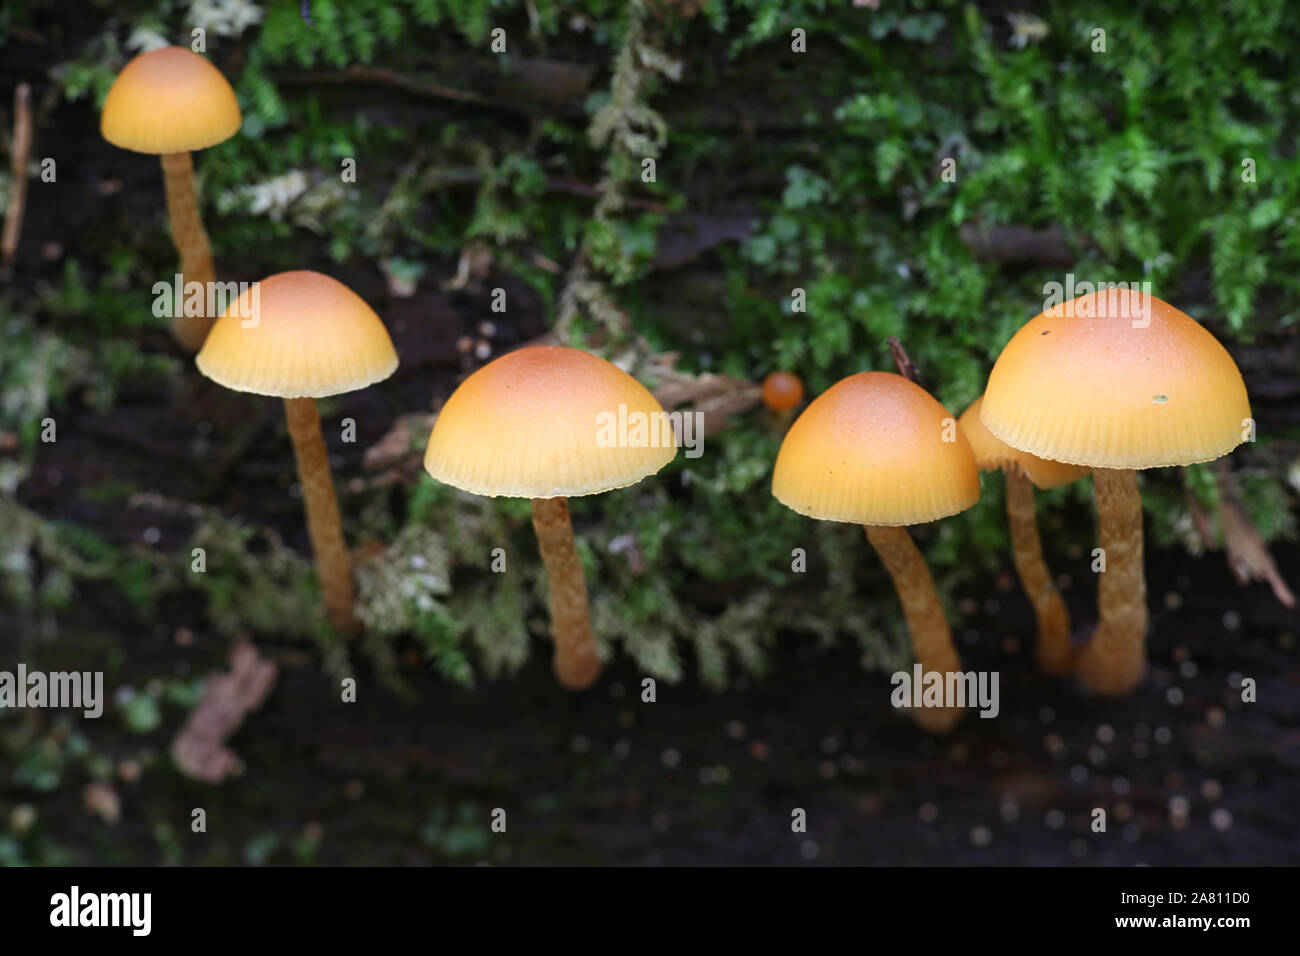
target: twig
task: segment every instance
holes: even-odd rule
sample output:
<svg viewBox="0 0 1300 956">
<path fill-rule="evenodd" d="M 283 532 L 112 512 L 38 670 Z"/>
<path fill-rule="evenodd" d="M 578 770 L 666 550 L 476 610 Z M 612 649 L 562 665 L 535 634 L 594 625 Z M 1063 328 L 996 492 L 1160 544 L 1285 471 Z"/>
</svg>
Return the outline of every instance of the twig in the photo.
<svg viewBox="0 0 1300 956">
<path fill-rule="evenodd" d="M 25 207 L 27 188 L 27 170 L 32 140 L 32 119 L 30 105 L 30 84 L 20 83 L 15 90 L 14 101 L 14 123 L 11 153 L 11 179 L 9 201 L 3 228 L 3 237 L 0 241 L 0 263 L 7 269 L 13 265 L 16 255 Z"/>
<path fill-rule="evenodd" d="M 898 337 L 890 336 L 887 341 L 891 354 L 900 374 L 907 379 L 915 384 L 921 384 L 919 375 L 916 365 L 910 358 Z"/>
<path fill-rule="evenodd" d="M 235 430 L 233 439 L 217 457 L 207 474 L 202 487 L 201 496 L 205 501 L 214 499 L 232 471 L 242 460 L 258 439 L 269 422 L 269 417 L 265 411 L 266 403 L 258 403 L 262 411 Z"/>
<path fill-rule="evenodd" d="M 36 30 L 11 24 L 7 24 L 7 28 L 10 35 L 29 44 L 43 47 L 47 46 L 47 42 L 44 36 Z"/>
<path fill-rule="evenodd" d="M 462 185 L 468 186 L 481 185 L 486 177 L 483 171 L 476 167 L 432 167 L 424 173 L 421 186 L 427 190 Z M 547 191 L 599 200 L 604 194 L 601 187 L 570 177 L 549 177 L 543 186 Z M 656 200 L 637 197 L 627 197 L 623 203 L 625 208 L 664 214 L 669 212 L 667 206 Z"/>
<path fill-rule="evenodd" d="M 1068 265 L 1077 261 L 1081 250 L 1096 246 L 1090 238 L 1070 236 L 1059 225 L 1037 230 L 1027 226 L 1009 225 L 986 228 L 977 222 L 967 222 L 960 227 L 959 235 L 963 243 L 978 261 L 992 263 L 1033 262 L 1049 265 Z"/>
<path fill-rule="evenodd" d="M 603 195 L 602 188 L 571 178 L 550 177 L 544 185 L 547 190 L 579 196 L 600 199 Z M 653 200 L 634 197 L 625 197 L 622 202 L 624 208 L 664 214 L 670 210 L 663 203 Z"/>
<path fill-rule="evenodd" d="M 366 84 L 391 86 L 419 96 L 449 100 L 487 108 L 493 108 L 531 115 L 537 111 L 526 105 L 496 100 L 477 93 L 452 88 L 410 77 L 385 68 L 354 66 L 340 72 L 317 72 L 276 75 L 275 81 L 288 85 L 341 84 Z"/>
<path fill-rule="evenodd" d="M 92 419 L 80 423 L 80 429 L 93 437 L 106 440 L 120 446 L 124 445 L 135 449 L 151 458 L 164 458 L 184 462 L 196 470 L 202 467 L 206 470 L 206 464 L 200 466 L 187 449 L 178 447 L 161 440 L 133 433 L 106 420 Z"/>
</svg>

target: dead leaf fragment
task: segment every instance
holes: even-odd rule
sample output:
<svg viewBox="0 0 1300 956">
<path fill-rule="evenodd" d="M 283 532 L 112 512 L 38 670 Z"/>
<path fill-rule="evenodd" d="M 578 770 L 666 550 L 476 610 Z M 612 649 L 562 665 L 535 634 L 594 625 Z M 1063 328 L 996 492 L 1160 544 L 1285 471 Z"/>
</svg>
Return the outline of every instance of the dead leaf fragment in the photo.
<svg viewBox="0 0 1300 956">
<path fill-rule="evenodd" d="M 1262 580 L 1269 584 L 1279 603 L 1289 609 L 1297 607 L 1295 598 L 1254 526 L 1234 502 L 1225 501 L 1220 509 L 1219 516 L 1228 563 L 1235 578 L 1243 585 L 1255 580 Z"/>
<path fill-rule="evenodd" d="M 210 783 L 218 783 L 243 769 L 237 754 L 225 746 L 225 742 L 242 724 L 246 715 L 260 707 L 274 686 L 278 673 L 277 665 L 261 658 L 251 642 L 244 640 L 236 644 L 230 655 L 230 671 L 212 673 L 206 681 L 201 699 L 173 741 L 170 752 L 178 768 L 188 776 Z"/>
<path fill-rule="evenodd" d="M 651 357 L 647 370 L 648 375 L 658 383 L 653 390 L 654 397 L 667 409 L 671 410 L 687 406 L 703 415 L 703 431 L 705 436 L 718 433 L 729 425 L 731 416 L 744 412 L 755 406 L 761 400 L 761 387 L 755 382 L 714 373 L 694 374 L 675 369 L 678 353 L 661 353 Z"/>
<path fill-rule="evenodd" d="M 99 817 L 105 824 L 116 825 L 121 817 L 121 805 L 119 796 L 111 784 L 104 781 L 92 781 L 83 788 L 83 808 L 87 814 Z"/>
</svg>

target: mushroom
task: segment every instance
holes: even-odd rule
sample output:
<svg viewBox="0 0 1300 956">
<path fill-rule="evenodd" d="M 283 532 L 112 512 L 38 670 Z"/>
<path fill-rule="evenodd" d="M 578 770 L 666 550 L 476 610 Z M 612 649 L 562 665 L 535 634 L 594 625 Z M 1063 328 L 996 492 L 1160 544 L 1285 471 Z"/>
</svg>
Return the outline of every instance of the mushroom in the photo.
<svg viewBox="0 0 1300 956">
<path fill-rule="evenodd" d="M 555 672 L 562 685 L 575 690 L 591 686 L 602 667 L 589 623 L 585 576 L 575 544 L 567 499 L 628 486 L 663 468 L 676 454 L 676 440 L 668 417 L 652 394 L 630 375 L 601 358 L 576 349 L 554 346 L 531 346 L 507 353 L 474 372 L 450 395 L 437 418 L 426 450 L 425 469 L 438 481 L 478 495 L 530 498 L 533 524 L 549 579 Z"/>
<path fill-rule="evenodd" d="M 325 608 L 334 627 L 345 635 L 357 632 L 359 626 L 353 614 L 355 590 L 316 399 L 357 390 L 390 377 L 399 362 L 387 330 L 373 310 L 349 288 L 333 278 L 308 270 L 276 274 L 248 288 L 217 320 L 195 361 L 203 375 L 232 390 L 282 398 L 296 459 L 311 544 Z"/>
<path fill-rule="evenodd" d="M 773 478 L 772 494 L 789 508 L 808 517 L 864 525 L 867 537 L 890 574 L 903 608 L 915 658 L 923 672 L 959 672 L 961 663 L 929 569 L 905 526 L 936 520 L 968 509 L 979 499 L 979 476 L 971 446 L 948 411 L 918 385 L 892 373 L 866 372 L 843 379 L 813 401 L 794 422 L 780 447 Z M 913 708 L 913 716 L 924 729 L 938 733 L 949 729 L 962 717 L 960 708 Z"/>
<path fill-rule="evenodd" d="M 774 412 L 785 412 L 796 407 L 803 401 L 804 387 L 802 380 L 790 371 L 774 371 L 765 377 L 761 386 L 761 396 L 767 407 Z"/>
<path fill-rule="evenodd" d="M 1098 693 L 1117 697 L 1131 692 L 1143 678 L 1148 620 L 1143 562 L 1143 527 L 1136 470 L 1209 461 L 1227 454 L 1246 438 L 1250 428 L 1250 408 L 1243 380 L 1232 358 L 1217 340 L 1191 317 L 1156 297 L 1120 287 L 1085 295 L 1038 315 L 1016 333 L 997 359 L 988 382 L 979 418 L 992 434 L 1014 447 L 1046 459 L 1087 466 L 1093 471 L 1099 522 L 1099 550 L 1104 562 L 1098 586 L 1099 625 L 1077 663 L 1082 684 Z"/>
<path fill-rule="evenodd" d="M 979 469 L 988 471 L 1001 470 L 1005 473 L 1007 512 L 1015 566 L 1022 586 L 1036 614 L 1038 639 L 1036 653 L 1040 668 L 1049 674 L 1060 675 L 1073 671 L 1076 653 L 1071 641 L 1068 611 L 1045 563 L 1035 510 L 1034 489 L 1051 489 L 1077 480 L 1088 474 L 1088 468 L 1043 459 L 1013 448 L 991 434 L 978 417 L 984 398 L 980 396 L 961 416 L 959 424 L 969 440 Z"/>
<path fill-rule="evenodd" d="M 185 283 L 198 282 L 206 291 L 215 278 L 212 251 L 199 214 L 191 152 L 217 145 L 237 133 L 243 120 L 233 90 L 227 80 L 207 59 L 183 47 L 168 46 L 140 54 L 127 64 L 108 91 L 101 115 L 101 134 L 109 143 L 131 151 L 161 156 L 167 209 Z M 173 303 L 173 336 L 191 353 L 201 346 L 216 316 L 186 316 L 182 303 Z"/>
</svg>

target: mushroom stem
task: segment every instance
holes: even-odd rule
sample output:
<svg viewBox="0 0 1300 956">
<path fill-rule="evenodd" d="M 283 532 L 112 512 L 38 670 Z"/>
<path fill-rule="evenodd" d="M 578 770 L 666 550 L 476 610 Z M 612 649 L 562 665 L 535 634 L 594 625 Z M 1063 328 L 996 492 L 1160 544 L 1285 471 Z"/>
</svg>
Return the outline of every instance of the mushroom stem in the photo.
<svg viewBox="0 0 1300 956">
<path fill-rule="evenodd" d="M 961 670 L 960 658 L 951 637 L 951 632 L 926 561 L 904 527 L 865 526 L 866 536 L 890 574 L 904 612 L 916 661 L 925 673 L 936 671 L 944 675 Z M 911 712 L 917 723 L 925 730 L 935 733 L 949 731 L 960 719 L 963 712 L 960 708 L 926 708 L 914 707 Z M 914 694 L 919 695 L 921 689 L 915 688 Z"/>
<path fill-rule="evenodd" d="M 174 314 L 172 325 L 173 336 L 186 349 L 194 353 L 201 347 L 216 317 L 206 315 L 207 290 L 216 277 L 211 247 L 200 217 L 191 155 L 188 151 L 161 155 L 167 207 L 174 244 L 180 256 L 180 270 L 185 285 L 195 281 L 203 287 L 204 311 L 202 315 L 186 316 L 184 306 L 184 288 L 181 302 L 173 304 Z"/>
<path fill-rule="evenodd" d="M 567 497 L 532 498 L 532 519 L 541 554 L 549 579 L 552 629 L 555 646 L 553 666 L 560 683 L 571 690 L 587 689 L 596 679 L 601 667 L 589 621 L 587 591 L 584 572 L 574 541 Z"/>
<path fill-rule="evenodd" d="M 288 428 L 295 453 L 310 538 L 324 605 L 331 622 L 337 630 L 345 634 L 354 634 L 360 629 L 353 612 L 355 591 L 351 570 L 351 560 L 344 541 L 338 504 L 315 398 L 284 398 Z"/>
<path fill-rule="evenodd" d="M 1143 533 L 1141 503 L 1135 470 L 1093 469 L 1096 499 L 1099 518 L 1099 542 L 1104 562 L 1098 586 L 1099 627 L 1079 658 L 1079 675 L 1084 686 L 1097 693 L 1109 696 L 1123 696 L 1132 691 L 1142 680 L 1145 667 L 1145 639 L 1147 627 L 1146 589 L 1143 566 Z"/>
<path fill-rule="evenodd" d="M 1033 607 L 1037 620 L 1038 637 L 1036 651 L 1039 667 L 1046 673 L 1060 675 L 1071 672 L 1075 664 L 1076 653 L 1071 643 L 1068 611 L 1045 563 L 1036 516 L 1034 485 L 1019 468 L 1009 467 L 1005 470 L 1006 490 L 1006 504 L 1015 566 L 1023 588 Z"/>
</svg>

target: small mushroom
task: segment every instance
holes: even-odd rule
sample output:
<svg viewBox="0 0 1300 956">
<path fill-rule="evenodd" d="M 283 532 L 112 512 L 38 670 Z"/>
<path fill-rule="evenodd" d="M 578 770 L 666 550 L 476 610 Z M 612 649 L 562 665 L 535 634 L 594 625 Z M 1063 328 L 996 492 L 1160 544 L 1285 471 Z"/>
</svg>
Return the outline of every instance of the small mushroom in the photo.
<svg viewBox="0 0 1300 956">
<path fill-rule="evenodd" d="M 560 683 L 571 689 L 585 689 L 597 679 L 601 665 L 589 621 L 586 581 L 573 536 L 567 499 L 628 486 L 661 469 L 676 456 L 676 439 L 662 407 L 645 387 L 611 363 L 579 350 L 556 346 L 532 346 L 507 353 L 474 372 L 450 395 L 438 416 L 427 447 L 424 467 L 435 480 L 478 495 L 531 498 L 533 524 L 550 583 L 550 605 L 555 646 L 554 668 Z"/>
<path fill-rule="evenodd" d="M 325 607 L 335 628 L 348 635 L 359 630 L 353 611 L 355 589 L 316 399 L 357 390 L 390 377 L 399 361 L 388 333 L 378 315 L 358 296 L 339 281 L 316 272 L 296 271 L 277 274 L 255 284 L 236 300 L 217 321 L 195 360 L 200 373 L 232 390 L 282 398 L 298 468 L 311 543 Z"/>
<path fill-rule="evenodd" d="M 773 495 L 793 511 L 818 519 L 860 524 L 890 574 L 904 611 L 915 658 L 925 672 L 959 672 L 961 662 L 926 562 L 905 528 L 965 511 L 980 498 L 978 472 L 969 442 L 947 410 L 919 386 L 893 373 L 869 372 L 844 378 L 810 403 L 790 428 L 779 451 L 773 478 Z M 913 709 L 915 721 L 930 732 L 947 732 L 963 714 L 956 707 Z"/>
<path fill-rule="evenodd" d="M 1127 695 L 1141 682 L 1146 662 L 1145 641 L 1148 625 L 1138 470 L 1208 461 L 1226 455 L 1248 436 L 1251 412 L 1240 370 L 1222 345 L 1191 317 L 1156 297 L 1127 289 L 1110 289 L 1077 298 L 1031 320 L 1006 344 L 990 375 L 979 418 L 992 434 L 1016 448 L 1046 459 L 1092 468 L 1099 520 L 1099 544 L 1105 563 L 1098 585 L 1099 626 L 1077 662 L 1082 684 L 1109 697 Z"/>
<path fill-rule="evenodd" d="M 762 400 L 772 412 L 785 412 L 796 407 L 802 402 L 804 395 L 804 386 L 802 380 L 792 372 L 784 371 L 775 371 L 766 376 L 762 383 L 761 390 Z"/>
<path fill-rule="evenodd" d="M 1042 459 L 1013 448 L 991 434 L 978 418 L 983 399 L 981 395 L 961 416 L 959 424 L 970 442 L 978 467 L 985 471 L 1002 470 L 1005 475 L 1007 512 L 1015 566 L 1022 586 L 1034 610 L 1037 620 L 1038 639 L 1036 649 L 1039 666 L 1046 673 L 1059 675 L 1071 672 L 1074 667 L 1076 652 L 1071 642 L 1068 611 L 1045 563 L 1035 510 L 1034 489 L 1050 489 L 1078 480 L 1088 474 L 1088 468 Z"/>
<path fill-rule="evenodd" d="M 101 134 L 109 143 L 131 151 L 160 156 L 164 177 L 167 209 L 185 283 L 198 282 L 206 289 L 216 279 L 211 248 L 199 213 L 191 152 L 217 145 L 237 133 L 243 118 L 229 82 L 209 61 L 186 48 L 169 46 L 140 54 L 128 63 L 109 89 L 101 115 Z M 173 336 L 190 352 L 199 350 L 216 316 L 186 316 L 182 303 L 173 303 Z"/>
</svg>

